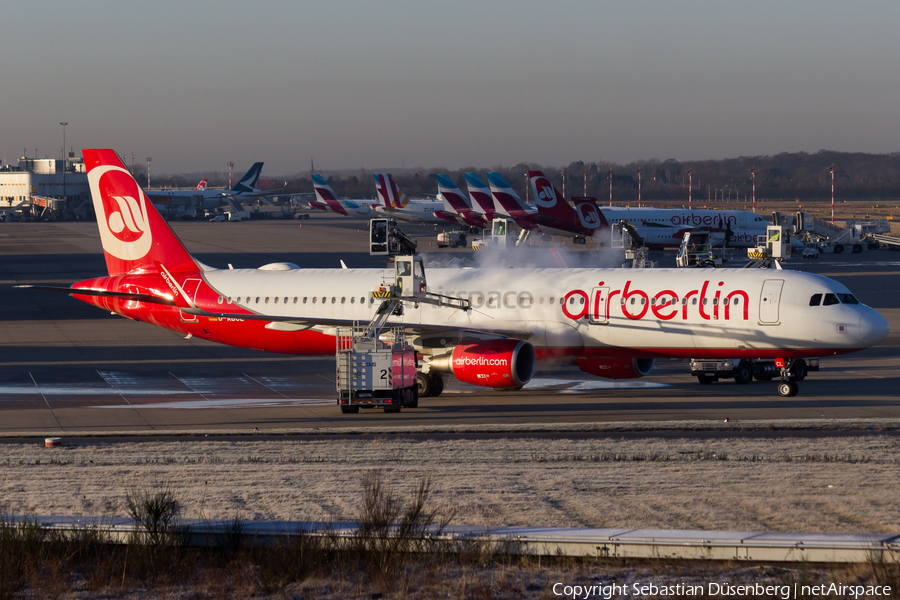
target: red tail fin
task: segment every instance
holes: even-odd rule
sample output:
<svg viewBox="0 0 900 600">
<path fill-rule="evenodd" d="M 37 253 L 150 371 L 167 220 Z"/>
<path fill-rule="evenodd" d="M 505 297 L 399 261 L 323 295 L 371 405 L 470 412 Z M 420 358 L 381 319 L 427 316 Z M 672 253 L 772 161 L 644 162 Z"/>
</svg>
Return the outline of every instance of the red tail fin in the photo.
<svg viewBox="0 0 900 600">
<path fill-rule="evenodd" d="M 198 271 L 199 267 L 125 167 L 116 153 L 108 149 L 84 149 L 83 153 L 101 240 L 106 259 L 109 275 L 158 272 L 156 263 L 164 264 L 171 272 Z"/>
<path fill-rule="evenodd" d="M 549 181 L 541 171 L 536 171 L 528 170 L 528 176 L 534 193 L 535 201 L 539 213 L 565 220 L 573 220 L 575 215 L 575 211 Z"/>
</svg>

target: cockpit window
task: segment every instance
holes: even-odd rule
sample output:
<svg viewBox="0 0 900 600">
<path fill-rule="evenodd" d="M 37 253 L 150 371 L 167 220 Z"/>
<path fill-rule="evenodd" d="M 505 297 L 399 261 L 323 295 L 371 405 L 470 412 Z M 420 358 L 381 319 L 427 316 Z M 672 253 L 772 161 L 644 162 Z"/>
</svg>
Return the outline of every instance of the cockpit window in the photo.
<svg viewBox="0 0 900 600">
<path fill-rule="evenodd" d="M 861 304 L 852 294 L 846 293 L 839 293 L 837 295 L 842 304 Z"/>
<path fill-rule="evenodd" d="M 828 306 L 838 304 L 840 303 L 838 298 L 836 294 L 832 293 L 827 293 L 824 297 L 823 306 Z"/>
<path fill-rule="evenodd" d="M 821 293 L 819 294 L 815 294 L 810 298 L 809 305 L 812 306 L 819 306 L 821 302 L 822 298 L 822 294 Z"/>
</svg>

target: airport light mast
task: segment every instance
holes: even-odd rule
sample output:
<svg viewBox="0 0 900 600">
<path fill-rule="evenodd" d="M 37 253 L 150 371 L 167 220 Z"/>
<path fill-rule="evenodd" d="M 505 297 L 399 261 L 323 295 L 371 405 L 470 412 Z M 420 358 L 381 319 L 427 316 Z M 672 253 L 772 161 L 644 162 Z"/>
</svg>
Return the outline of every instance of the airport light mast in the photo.
<svg viewBox="0 0 900 600">
<path fill-rule="evenodd" d="M 691 209 L 692 203 L 692 169 L 689 169 L 689 210 Z"/>
<path fill-rule="evenodd" d="M 831 220 L 832 226 L 834 223 L 834 166 L 832 163 L 831 170 Z"/>
<path fill-rule="evenodd" d="M 151 173 L 150 168 L 150 164 L 152 160 L 152 157 L 146 157 L 147 163 L 147 188 L 149 191 L 150 187 L 150 177 Z"/>
<path fill-rule="evenodd" d="M 641 169 L 639 166 L 638 171 L 638 206 L 640 209 L 641 205 Z"/>
<path fill-rule="evenodd" d="M 66 196 L 66 173 L 67 169 L 66 146 L 66 127 L 68 124 L 68 122 L 59 122 L 63 127 L 63 188 L 63 198 L 67 197 Z"/>
<path fill-rule="evenodd" d="M 235 161 L 231 160 L 226 163 L 228 167 L 229 171 L 228 188 L 230 191 L 232 188 L 232 182 L 234 162 Z M 312 160 L 311 158 L 311 173 L 314 173 Z"/>
<path fill-rule="evenodd" d="M 751 167 L 752 190 L 752 203 L 753 213 L 756 214 L 756 209 L 755 186 L 755 166 Z"/>
<path fill-rule="evenodd" d="M 565 199 L 565 195 L 566 175 L 565 169 L 564 167 L 561 171 L 562 179 L 562 192 L 563 200 Z"/>
<path fill-rule="evenodd" d="M 612 206 L 613 192 L 613 172 L 612 168 L 610 168 L 609 173 L 609 204 L 610 208 Z"/>
</svg>

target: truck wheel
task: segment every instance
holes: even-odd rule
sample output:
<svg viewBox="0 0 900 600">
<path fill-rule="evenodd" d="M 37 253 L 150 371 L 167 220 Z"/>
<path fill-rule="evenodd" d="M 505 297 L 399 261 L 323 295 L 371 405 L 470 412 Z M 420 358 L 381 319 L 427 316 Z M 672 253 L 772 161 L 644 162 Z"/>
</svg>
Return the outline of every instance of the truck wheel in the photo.
<svg viewBox="0 0 900 600">
<path fill-rule="evenodd" d="M 808 371 L 806 363 L 803 359 L 795 360 L 790 369 L 791 378 L 796 381 L 803 381 L 807 375 Z"/>
<path fill-rule="evenodd" d="M 430 396 L 432 391 L 432 379 L 426 373 L 419 372 L 417 375 L 416 385 L 417 383 L 417 394 L 419 398 Z"/>
<path fill-rule="evenodd" d="M 833 247 L 833 253 L 836 254 L 840 254 L 844 252 L 844 248 L 842 244 L 838 244 Z"/>
<path fill-rule="evenodd" d="M 749 383 L 752 379 L 752 369 L 748 360 L 741 360 L 735 370 L 734 379 L 736 384 L 744 385 Z"/>
<path fill-rule="evenodd" d="M 444 384 L 443 379 L 440 373 L 436 371 L 431 371 L 430 375 L 431 379 L 431 396 L 435 397 L 439 396 L 442 392 L 444 388 Z"/>
<path fill-rule="evenodd" d="M 409 404 L 408 406 L 411 408 L 418 408 L 418 393 L 417 386 L 412 387 L 408 388 Z"/>
<path fill-rule="evenodd" d="M 344 414 L 354 414 L 359 413 L 359 407 L 357 406 L 341 406 L 341 412 Z"/>
<path fill-rule="evenodd" d="M 712 383 L 714 380 L 714 378 L 710 376 L 704 375 L 698 375 L 697 377 L 700 384 L 704 385 L 708 385 Z"/>
</svg>

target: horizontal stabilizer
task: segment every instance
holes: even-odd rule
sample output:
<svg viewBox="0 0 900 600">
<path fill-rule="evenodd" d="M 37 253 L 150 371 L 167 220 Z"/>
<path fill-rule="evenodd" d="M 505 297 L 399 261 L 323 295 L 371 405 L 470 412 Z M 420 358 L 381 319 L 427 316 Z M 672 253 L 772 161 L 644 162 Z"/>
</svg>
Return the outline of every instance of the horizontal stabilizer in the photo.
<svg viewBox="0 0 900 600">
<path fill-rule="evenodd" d="M 171 299 L 163 297 L 146 294 L 107 291 L 103 290 L 80 289 L 71 287 L 53 286 L 31 285 L 17 285 L 16 288 L 27 288 L 61 292 L 76 295 L 106 297 L 117 298 L 142 302 L 172 306 L 175 306 L 175 302 Z"/>
</svg>

